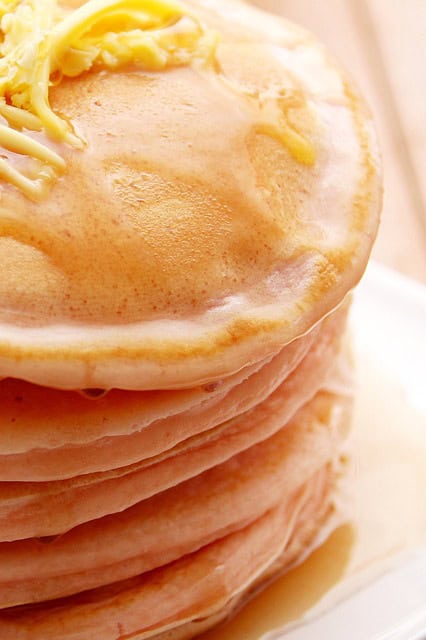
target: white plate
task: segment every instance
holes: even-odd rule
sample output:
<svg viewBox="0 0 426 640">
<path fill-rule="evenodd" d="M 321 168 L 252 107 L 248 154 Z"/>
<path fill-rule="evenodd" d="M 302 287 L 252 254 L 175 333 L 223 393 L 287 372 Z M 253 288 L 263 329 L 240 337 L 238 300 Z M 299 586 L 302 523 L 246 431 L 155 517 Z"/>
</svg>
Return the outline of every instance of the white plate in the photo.
<svg viewBox="0 0 426 640">
<path fill-rule="evenodd" d="M 352 313 L 352 323 L 356 348 L 361 357 L 367 355 L 376 361 L 379 367 L 396 381 L 404 391 L 407 404 L 414 407 L 426 415 L 426 287 L 389 269 L 371 262 L 362 281 L 356 291 L 355 302 Z"/>
</svg>

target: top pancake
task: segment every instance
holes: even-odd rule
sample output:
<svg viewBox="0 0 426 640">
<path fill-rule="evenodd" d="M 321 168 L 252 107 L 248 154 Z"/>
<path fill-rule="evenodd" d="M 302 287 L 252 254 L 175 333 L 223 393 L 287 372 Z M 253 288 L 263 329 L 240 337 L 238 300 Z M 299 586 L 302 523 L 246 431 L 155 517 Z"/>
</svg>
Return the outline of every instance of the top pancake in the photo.
<svg viewBox="0 0 426 640">
<path fill-rule="evenodd" d="M 88 73 L 62 82 L 50 90 L 51 106 L 89 142 L 83 151 L 46 139 L 42 140 L 66 159 L 66 171 L 41 202 L 33 202 L 13 186 L 4 183 L 0 207 L 0 376 L 18 377 L 43 385 L 65 388 L 87 387 L 141 389 L 192 386 L 224 376 L 273 353 L 308 330 L 339 304 L 363 273 L 376 231 L 380 198 L 380 175 L 372 123 L 365 106 L 316 41 L 299 28 L 236 2 L 188 2 L 206 26 L 219 33 L 214 59 L 203 64 L 192 64 L 155 72 L 135 67 Z"/>
</svg>

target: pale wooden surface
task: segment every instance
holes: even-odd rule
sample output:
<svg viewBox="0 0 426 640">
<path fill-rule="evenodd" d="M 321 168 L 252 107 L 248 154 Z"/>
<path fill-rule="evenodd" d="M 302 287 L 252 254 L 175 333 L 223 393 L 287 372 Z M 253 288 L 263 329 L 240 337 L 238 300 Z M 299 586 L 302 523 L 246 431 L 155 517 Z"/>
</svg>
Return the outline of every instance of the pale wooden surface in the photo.
<svg viewBox="0 0 426 640">
<path fill-rule="evenodd" d="M 253 0 L 254 4 L 282 15 L 303 25 L 318 35 L 352 75 L 365 94 L 375 115 L 382 147 L 385 175 L 385 195 L 381 229 L 373 253 L 375 259 L 407 275 L 426 283 L 426 0 L 301 0 Z"/>
</svg>

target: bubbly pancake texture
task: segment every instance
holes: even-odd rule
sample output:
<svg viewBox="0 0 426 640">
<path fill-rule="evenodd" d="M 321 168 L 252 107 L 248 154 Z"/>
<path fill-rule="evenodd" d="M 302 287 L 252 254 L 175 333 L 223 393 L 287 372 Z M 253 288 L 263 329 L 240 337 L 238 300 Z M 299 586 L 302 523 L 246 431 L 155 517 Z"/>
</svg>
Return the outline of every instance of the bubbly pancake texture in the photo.
<svg viewBox="0 0 426 640">
<path fill-rule="evenodd" d="M 376 144 L 368 111 L 316 41 L 300 29 L 236 2 L 121 2 L 94 0 L 73 11 L 62 9 L 53 25 L 36 24 L 42 45 L 34 60 L 52 85 L 41 99 L 10 80 L 1 112 L 8 133 L 37 143 L 36 147 L 6 145 L 0 134 L 8 165 L 42 187 L 34 199 L 20 183 L 3 176 L 0 212 L 0 377 L 13 376 L 51 387 L 82 388 L 164 389 L 191 386 L 220 378 L 270 355 L 305 332 L 338 305 L 363 272 L 377 227 L 380 189 Z M 12 15 L 38 3 L 8 2 Z M 16 27 L 13 36 L 25 54 L 25 40 Z M 2 18 L 3 33 L 13 20 Z M 2 51 L 1 64 L 13 54 Z M 115 43 L 116 58 L 111 59 L 111 42 Z"/>
</svg>

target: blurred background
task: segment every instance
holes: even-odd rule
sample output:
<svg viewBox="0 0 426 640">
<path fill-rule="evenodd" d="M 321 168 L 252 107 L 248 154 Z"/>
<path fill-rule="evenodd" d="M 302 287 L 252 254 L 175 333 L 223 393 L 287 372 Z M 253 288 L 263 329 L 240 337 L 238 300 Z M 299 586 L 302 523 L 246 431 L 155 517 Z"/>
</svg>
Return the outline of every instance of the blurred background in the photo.
<svg viewBox="0 0 426 640">
<path fill-rule="evenodd" d="M 379 133 L 384 161 L 385 181 L 384 205 L 381 229 L 373 254 L 374 259 L 407 275 L 426 283 L 426 0 L 313 0 L 252 0 L 253 4 L 286 17 L 308 28 L 322 40 L 350 73 L 366 97 L 374 113 Z"/>
</svg>

